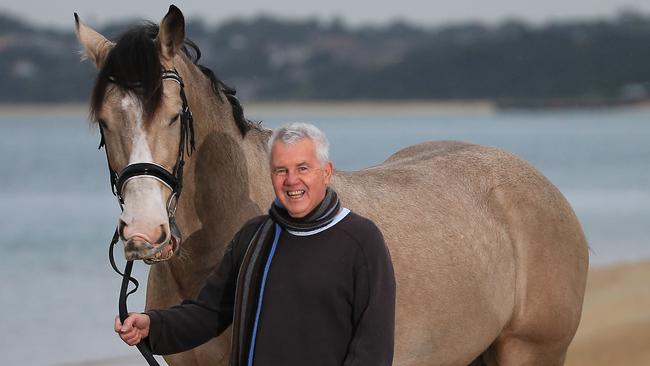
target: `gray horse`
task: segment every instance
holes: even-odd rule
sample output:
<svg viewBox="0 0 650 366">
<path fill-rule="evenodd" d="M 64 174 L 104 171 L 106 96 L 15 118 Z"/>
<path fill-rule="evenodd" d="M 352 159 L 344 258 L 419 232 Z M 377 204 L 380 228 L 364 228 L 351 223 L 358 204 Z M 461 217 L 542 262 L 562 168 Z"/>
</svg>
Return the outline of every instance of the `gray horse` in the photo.
<svg viewBox="0 0 650 366">
<path fill-rule="evenodd" d="M 392 254 L 397 280 L 396 346 L 394 364 L 398 366 L 487 364 L 492 365 L 563 365 L 567 349 L 579 324 L 588 266 L 587 246 L 581 226 L 566 199 L 542 174 L 520 159 L 502 150 L 458 142 L 429 142 L 402 149 L 378 166 L 354 172 L 336 172 L 332 182 L 345 206 L 375 221 L 383 232 Z M 77 20 L 76 31 L 87 56 L 100 70 L 91 101 L 92 116 L 102 128 L 110 165 L 117 172 L 131 163 L 154 162 L 171 171 L 177 158 L 179 142 L 180 83 L 161 78 L 160 69 L 175 70 L 182 77 L 189 106 L 194 115 L 196 150 L 186 161 L 183 193 L 178 203 L 176 220 L 183 233 L 181 255 L 175 255 L 182 241 L 172 235 L 166 205 L 171 191 L 156 179 L 133 179 L 123 188 L 124 210 L 119 219 L 122 242 L 143 244 L 151 250 L 143 250 L 138 257 L 160 262 L 150 268 L 147 296 L 147 308 L 167 307 L 196 295 L 208 273 L 216 266 L 234 232 L 250 217 L 263 213 L 273 200 L 266 146 L 270 131 L 244 120 L 239 105 L 231 91 L 207 69 L 196 64 L 185 40 L 184 17 L 173 5 L 159 26 L 152 25 L 134 29 L 115 44 Z M 226 331 L 223 335 L 190 351 L 165 358 L 170 365 L 227 365 L 231 331 Z"/>
</svg>

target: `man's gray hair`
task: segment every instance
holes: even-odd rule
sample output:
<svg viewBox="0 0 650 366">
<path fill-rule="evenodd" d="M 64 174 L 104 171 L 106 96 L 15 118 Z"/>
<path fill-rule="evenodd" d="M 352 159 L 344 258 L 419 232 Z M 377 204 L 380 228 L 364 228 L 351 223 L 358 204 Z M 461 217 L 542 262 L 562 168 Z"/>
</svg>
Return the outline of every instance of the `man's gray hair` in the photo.
<svg viewBox="0 0 650 366">
<path fill-rule="evenodd" d="M 324 133 L 314 125 L 307 123 L 299 123 L 295 122 L 285 124 L 274 130 L 272 135 L 268 142 L 269 159 L 274 142 L 279 141 L 285 144 L 294 144 L 306 138 L 312 139 L 315 147 L 316 155 L 322 166 L 329 161 L 329 141 Z"/>
</svg>

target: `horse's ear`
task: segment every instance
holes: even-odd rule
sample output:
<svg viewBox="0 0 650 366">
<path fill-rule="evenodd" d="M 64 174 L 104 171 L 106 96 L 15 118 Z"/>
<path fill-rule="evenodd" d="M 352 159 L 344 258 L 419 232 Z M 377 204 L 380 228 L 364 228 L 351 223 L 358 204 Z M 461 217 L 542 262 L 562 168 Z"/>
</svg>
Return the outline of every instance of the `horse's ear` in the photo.
<svg viewBox="0 0 650 366">
<path fill-rule="evenodd" d="M 114 43 L 108 40 L 103 36 L 82 22 L 76 12 L 75 15 L 75 28 L 78 40 L 84 48 L 82 60 L 86 58 L 91 59 L 99 69 L 102 66 L 110 50 L 114 47 Z"/>
<path fill-rule="evenodd" d="M 169 10 L 161 22 L 158 37 L 157 35 L 156 42 L 159 47 L 161 56 L 165 59 L 170 60 L 179 52 L 183 44 L 185 37 L 185 21 L 182 13 L 175 5 L 170 5 Z"/>
</svg>

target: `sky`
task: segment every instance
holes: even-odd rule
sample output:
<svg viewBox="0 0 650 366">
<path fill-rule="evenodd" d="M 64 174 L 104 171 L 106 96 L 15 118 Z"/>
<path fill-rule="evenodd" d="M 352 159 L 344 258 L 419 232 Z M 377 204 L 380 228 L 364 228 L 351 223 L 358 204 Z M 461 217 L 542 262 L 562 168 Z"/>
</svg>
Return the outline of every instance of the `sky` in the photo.
<svg viewBox="0 0 650 366">
<path fill-rule="evenodd" d="M 318 1 L 300 0 L 178 0 L 174 2 L 189 19 L 201 17 L 209 24 L 216 24 L 232 17 L 248 17 L 263 13 L 289 18 L 315 17 L 325 20 L 341 17 L 348 25 L 381 24 L 397 19 L 401 19 L 428 26 L 438 26 L 453 23 L 476 20 L 494 24 L 505 19 L 517 18 L 536 24 L 542 24 L 552 20 L 569 20 L 577 18 L 611 17 L 623 9 L 632 9 L 650 15 L 650 0 L 549 0 L 537 1 L 515 0 L 400 0 L 394 1 L 322 0 Z M 73 13 L 77 12 L 86 23 L 97 26 L 104 25 L 109 22 L 135 18 L 156 21 L 162 19 L 171 2 L 148 0 L 59 0 L 55 1 L 33 0 L 0 0 L 0 11 L 18 16 L 37 25 L 65 28 L 73 26 Z"/>
</svg>

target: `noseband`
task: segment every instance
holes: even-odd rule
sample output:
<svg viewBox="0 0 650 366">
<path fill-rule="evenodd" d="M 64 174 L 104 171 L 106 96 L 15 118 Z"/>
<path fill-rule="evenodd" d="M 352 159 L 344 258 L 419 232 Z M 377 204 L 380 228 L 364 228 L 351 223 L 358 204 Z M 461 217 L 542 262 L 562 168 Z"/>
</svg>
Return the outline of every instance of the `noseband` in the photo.
<svg viewBox="0 0 650 366">
<path fill-rule="evenodd" d="M 171 172 L 162 166 L 153 162 L 129 164 L 118 173 L 112 169 L 107 150 L 105 149 L 110 178 L 111 190 L 118 200 L 121 209 L 123 209 L 124 201 L 122 194 L 125 186 L 130 180 L 142 177 L 149 177 L 158 180 L 171 190 L 171 194 L 167 203 L 167 208 L 170 230 L 174 230 L 176 206 L 182 190 L 183 171 L 186 150 L 189 157 L 195 149 L 193 117 L 188 105 L 185 93 L 183 80 L 176 70 L 162 70 L 161 80 L 172 80 L 180 84 L 180 96 L 182 103 L 182 109 L 180 115 L 180 142 L 176 162 Z M 122 278 L 119 301 L 119 314 L 122 324 L 128 316 L 127 301 L 128 296 L 137 291 L 139 285 L 137 280 L 131 276 L 133 261 L 128 259 L 123 273 L 118 269 L 113 256 L 113 249 L 119 238 L 119 226 L 115 231 L 109 247 L 109 259 L 112 267 Z M 137 347 L 150 366 L 159 366 L 147 344 L 140 341 Z M 100 124 L 101 139 L 99 148 L 105 147 L 104 132 Z M 135 287 L 127 293 L 129 282 L 133 283 Z"/>
</svg>

